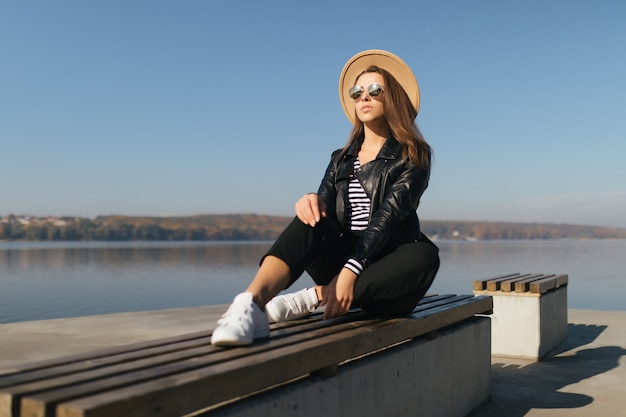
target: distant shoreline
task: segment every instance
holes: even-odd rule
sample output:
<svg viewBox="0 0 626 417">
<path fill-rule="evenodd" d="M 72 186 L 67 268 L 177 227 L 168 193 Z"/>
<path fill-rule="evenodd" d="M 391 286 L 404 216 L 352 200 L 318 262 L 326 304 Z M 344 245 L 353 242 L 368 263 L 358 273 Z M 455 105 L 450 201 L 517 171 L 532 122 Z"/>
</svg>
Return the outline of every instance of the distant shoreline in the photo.
<svg viewBox="0 0 626 417">
<path fill-rule="evenodd" d="M 176 217 L 100 216 L 94 219 L 75 217 L 39 217 L 10 215 L 0 219 L 0 241 L 199 241 L 273 241 L 294 217 L 251 214 L 232 214 L 230 215 L 203 215 Z M 433 239 L 450 240 L 538 240 L 581 239 L 626 239 L 626 229 L 610 227 L 544 223 L 483 222 L 477 221 L 440 221 L 426 220 L 421 222 L 422 232 Z"/>
</svg>

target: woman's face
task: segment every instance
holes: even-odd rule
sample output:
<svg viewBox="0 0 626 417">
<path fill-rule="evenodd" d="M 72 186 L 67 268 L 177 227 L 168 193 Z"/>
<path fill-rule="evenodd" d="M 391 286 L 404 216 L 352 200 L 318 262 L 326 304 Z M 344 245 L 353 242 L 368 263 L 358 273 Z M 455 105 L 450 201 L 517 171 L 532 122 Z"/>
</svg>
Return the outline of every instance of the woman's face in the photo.
<svg viewBox="0 0 626 417">
<path fill-rule="evenodd" d="M 384 117 L 384 106 L 385 88 L 383 76 L 380 73 L 363 73 L 357 80 L 356 86 L 361 86 L 362 92 L 361 96 L 355 99 L 354 98 L 357 117 L 364 123 L 365 123 Z M 372 84 L 380 84 L 383 88 L 383 92 L 374 97 L 368 91 L 368 87 Z"/>
</svg>

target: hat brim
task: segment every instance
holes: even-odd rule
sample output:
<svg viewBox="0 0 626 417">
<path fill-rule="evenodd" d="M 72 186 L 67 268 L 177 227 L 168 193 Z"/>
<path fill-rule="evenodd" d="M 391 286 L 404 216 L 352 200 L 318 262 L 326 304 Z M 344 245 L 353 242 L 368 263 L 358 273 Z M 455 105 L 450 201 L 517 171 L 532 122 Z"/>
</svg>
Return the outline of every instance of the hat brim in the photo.
<svg viewBox="0 0 626 417">
<path fill-rule="evenodd" d="M 355 55 L 347 61 L 341 73 L 339 81 L 339 94 L 342 107 L 349 120 L 353 123 L 355 122 L 355 101 L 349 97 L 348 92 L 349 88 L 353 86 L 356 79 L 364 70 L 371 66 L 377 66 L 389 72 L 400 84 L 407 94 L 417 114 L 419 110 L 420 100 L 419 88 L 415 77 L 408 65 L 397 56 L 389 52 L 382 50 L 366 50 Z"/>
</svg>

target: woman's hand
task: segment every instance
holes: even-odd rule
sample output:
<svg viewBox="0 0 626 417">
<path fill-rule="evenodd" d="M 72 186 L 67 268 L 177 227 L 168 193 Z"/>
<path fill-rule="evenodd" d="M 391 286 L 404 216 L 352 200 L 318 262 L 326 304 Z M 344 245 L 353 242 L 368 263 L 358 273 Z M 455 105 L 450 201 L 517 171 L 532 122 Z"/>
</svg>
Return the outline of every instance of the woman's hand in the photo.
<svg viewBox="0 0 626 417">
<path fill-rule="evenodd" d="M 325 306 L 325 309 L 323 318 L 328 319 L 341 316 L 347 313 L 352 305 L 354 294 L 354 285 L 358 275 L 346 268 L 343 268 L 339 274 L 323 289 L 323 299 L 320 304 Z"/>
<path fill-rule="evenodd" d="M 326 216 L 326 208 L 324 202 L 314 193 L 304 195 L 300 200 L 298 200 L 295 205 L 295 209 L 296 215 L 300 221 L 312 227 L 313 227 L 319 222 L 321 218 Z"/>
</svg>

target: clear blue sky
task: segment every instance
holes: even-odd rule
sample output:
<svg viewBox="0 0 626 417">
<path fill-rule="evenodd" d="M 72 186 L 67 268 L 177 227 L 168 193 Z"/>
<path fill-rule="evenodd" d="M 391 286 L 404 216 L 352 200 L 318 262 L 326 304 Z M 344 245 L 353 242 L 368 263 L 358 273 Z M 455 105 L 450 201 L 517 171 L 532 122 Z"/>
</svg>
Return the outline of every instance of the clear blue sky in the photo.
<svg viewBox="0 0 626 417">
<path fill-rule="evenodd" d="M 341 110 L 337 90 L 338 76 L 346 60 L 359 51 L 373 48 L 390 50 L 404 59 L 416 74 L 423 98 L 418 123 L 436 153 L 431 180 L 418 213 L 423 220 L 477 220 L 567 223 L 626 227 L 626 2 L 620 1 L 335 1 L 87 1 L 14 1 L 0 2 L 0 214 L 96 216 L 114 214 L 161 216 L 228 213 L 293 214 L 293 204 L 303 193 L 316 190 L 332 150 L 344 146 L 351 126 Z"/>
</svg>

